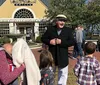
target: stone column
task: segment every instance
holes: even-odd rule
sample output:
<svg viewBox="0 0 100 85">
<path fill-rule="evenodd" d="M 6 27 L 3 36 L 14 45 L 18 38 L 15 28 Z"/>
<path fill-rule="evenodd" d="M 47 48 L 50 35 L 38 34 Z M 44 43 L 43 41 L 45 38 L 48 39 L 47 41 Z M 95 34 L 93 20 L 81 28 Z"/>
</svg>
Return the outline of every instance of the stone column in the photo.
<svg viewBox="0 0 100 85">
<path fill-rule="evenodd" d="M 34 27 L 35 39 L 36 41 L 36 39 L 39 35 L 39 23 L 35 23 Z"/>
</svg>

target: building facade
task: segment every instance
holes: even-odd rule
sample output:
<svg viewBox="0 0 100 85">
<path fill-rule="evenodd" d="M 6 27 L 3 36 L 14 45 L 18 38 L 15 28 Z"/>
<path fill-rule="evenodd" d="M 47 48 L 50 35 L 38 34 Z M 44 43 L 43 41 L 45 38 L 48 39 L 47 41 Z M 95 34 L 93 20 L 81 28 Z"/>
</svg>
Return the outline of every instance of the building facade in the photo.
<svg viewBox="0 0 100 85">
<path fill-rule="evenodd" d="M 3 36 L 8 34 L 9 35 L 13 35 L 11 34 L 16 35 L 25 35 L 25 38 L 28 39 L 32 38 L 32 37 L 36 38 L 39 34 L 39 24 L 38 22 L 44 18 L 45 18 L 45 10 L 47 10 L 47 8 L 46 3 L 42 2 L 46 0 L 0 0 L 0 36 Z"/>
</svg>

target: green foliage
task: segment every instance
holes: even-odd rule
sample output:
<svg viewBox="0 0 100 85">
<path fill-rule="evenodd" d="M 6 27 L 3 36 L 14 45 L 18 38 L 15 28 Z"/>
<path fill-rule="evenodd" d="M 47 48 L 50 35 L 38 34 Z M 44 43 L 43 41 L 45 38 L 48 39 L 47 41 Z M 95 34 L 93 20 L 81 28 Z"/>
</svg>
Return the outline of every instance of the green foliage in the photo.
<svg viewBox="0 0 100 85">
<path fill-rule="evenodd" d="M 5 37 L 1 37 L 0 40 L 0 44 L 10 43 L 10 39 L 9 38 L 4 36 Z"/>
<path fill-rule="evenodd" d="M 85 0 L 58 0 L 60 1 L 51 0 L 51 3 L 49 8 L 47 12 L 47 16 L 51 18 L 53 18 L 58 14 L 65 14 L 70 22 L 73 24 L 78 24 L 83 22 L 82 19 L 83 21 L 82 15 L 83 17 L 83 13 L 85 9 Z"/>
<path fill-rule="evenodd" d="M 99 21 L 100 17 L 100 0 L 91 0 L 93 1 L 86 4 L 86 2 L 85 2 L 86 0 L 56 0 L 58 1 L 54 0 L 50 0 L 50 4 L 47 11 L 46 12 L 47 17 L 51 18 L 50 19 L 54 18 L 57 14 L 65 14 L 70 22 L 71 24 L 75 25 L 87 23 L 99 23 L 100 19 Z"/>
<path fill-rule="evenodd" d="M 87 10 L 85 16 L 84 15 L 86 23 L 89 23 L 96 24 L 100 23 L 99 20 L 100 22 L 100 0 L 93 0 L 93 1 L 88 3 L 87 8 Z"/>
<path fill-rule="evenodd" d="M 37 44 L 38 43 L 41 43 L 41 35 L 39 35 L 36 39 Z"/>
</svg>

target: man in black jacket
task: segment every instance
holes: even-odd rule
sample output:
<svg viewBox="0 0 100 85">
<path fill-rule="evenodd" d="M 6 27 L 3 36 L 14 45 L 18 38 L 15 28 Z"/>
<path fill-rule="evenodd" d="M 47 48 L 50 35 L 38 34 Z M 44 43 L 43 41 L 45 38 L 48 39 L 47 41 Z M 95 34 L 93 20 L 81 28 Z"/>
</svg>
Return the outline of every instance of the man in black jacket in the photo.
<svg viewBox="0 0 100 85">
<path fill-rule="evenodd" d="M 68 58 L 68 47 L 72 46 L 74 43 L 74 38 L 72 33 L 72 29 L 67 27 L 65 27 L 65 22 L 67 19 L 65 15 L 60 14 L 56 16 L 56 24 L 57 25 L 48 27 L 46 31 L 43 35 L 41 39 L 43 43 L 49 46 L 49 50 L 52 54 L 54 59 L 55 65 L 58 66 L 58 85 L 66 85 L 67 81 L 68 73 L 68 63 L 69 65 Z"/>
</svg>

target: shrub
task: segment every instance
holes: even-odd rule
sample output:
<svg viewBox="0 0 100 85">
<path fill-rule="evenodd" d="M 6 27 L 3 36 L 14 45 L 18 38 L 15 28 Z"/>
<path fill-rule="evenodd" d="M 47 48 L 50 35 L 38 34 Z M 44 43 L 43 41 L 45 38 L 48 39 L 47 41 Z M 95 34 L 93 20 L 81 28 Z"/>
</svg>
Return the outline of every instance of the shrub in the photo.
<svg viewBox="0 0 100 85">
<path fill-rule="evenodd" d="M 36 39 L 37 44 L 38 43 L 39 43 L 43 42 L 41 40 L 41 35 L 39 35 Z"/>
<path fill-rule="evenodd" d="M 9 38 L 4 36 L 5 37 L 1 37 L 0 39 L 0 43 L 1 45 L 6 43 L 10 43 L 10 39 Z"/>
</svg>

